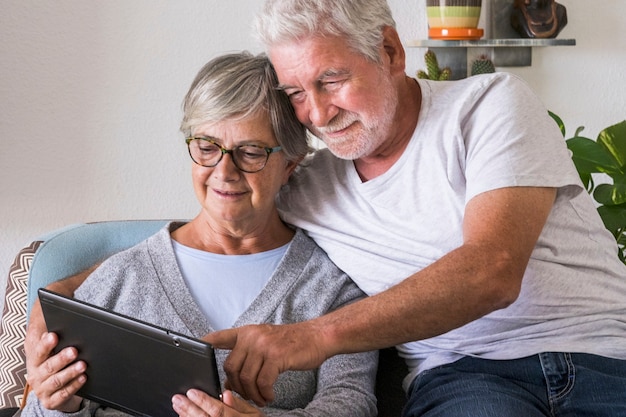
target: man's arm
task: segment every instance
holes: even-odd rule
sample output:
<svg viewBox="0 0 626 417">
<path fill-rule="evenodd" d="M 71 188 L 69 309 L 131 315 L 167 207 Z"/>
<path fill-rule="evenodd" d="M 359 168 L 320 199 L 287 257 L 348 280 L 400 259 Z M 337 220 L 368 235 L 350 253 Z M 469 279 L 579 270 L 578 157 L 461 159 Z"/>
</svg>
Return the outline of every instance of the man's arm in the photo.
<svg viewBox="0 0 626 417">
<path fill-rule="evenodd" d="M 491 191 L 476 196 L 467 205 L 463 225 L 463 244 L 434 263 L 386 291 L 359 301 L 316 319 L 301 323 L 278 326 L 264 325 L 248 326 L 210 334 L 204 338 L 217 347 L 234 349 L 224 364 L 230 387 L 261 405 L 273 399 L 272 386 L 279 373 L 289 370 L 313 369 L 319 366 L 325 359 L 337 354 L 371 350 L 429 338 L 448 332 L 496 310 L 504 308 L 515 301 L 521 288 L 522 278 L 531 254 L 554 202 L 556 190 L 552 188 L 511 187 Z"/>
<path fill-rule="evenodd" d="M 66 348 L 56 355 L 50 356 L 53 348 L 58 342 L 56 335 L 48 333 L 38 298 L 32 306 L 25 341 L 25 353 L 27 369 L 27 380 L 30 388 L 37 396 L 44 407 L 51 409 L 65 408 L 67 412 L 76 405 L 77 400 L 71 398 L 85 382 L 84 372 L 85 368 L 84 363 L 78 361 L 68 368 L 76 359 L 77 355 L 76 348 Z M 49 284 L 47 288 L 59 293 L 69 296 L 73 296 L 74 292 L 98 265 L 71 277 Z"/>
</svg>

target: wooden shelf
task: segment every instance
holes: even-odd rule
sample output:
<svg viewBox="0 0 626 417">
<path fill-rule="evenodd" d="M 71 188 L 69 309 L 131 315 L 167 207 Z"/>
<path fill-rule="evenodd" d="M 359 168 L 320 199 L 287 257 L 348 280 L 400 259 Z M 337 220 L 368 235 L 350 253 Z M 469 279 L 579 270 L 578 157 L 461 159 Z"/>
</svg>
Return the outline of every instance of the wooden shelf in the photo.
<svg viewBox="0 0 626 417">
<path fill-rule="evenodd" d="M 572 46 L 576 44 L 576 39 L 528 39 L 516 38 L 514 39 L 491 39 L 469 40 L 442 40 L 436 39 L 416 40 L 408 41 L 404 46 L 411 47 L 436 47 L 440 48 L 451 47 L 487 47 L 491 48 L 508 47 L 532 47 L 555 46 Z"/>
<path fill-rule="evenodd" d="M 428 39 L 410 41 L 404 44 L 408 48 L 427 48 L 436 54 L 441 67 L 449 66 L 452 71 L 452 79 L 466 78 L 471 70 L 471 63 L 480 56 L 485 56 L 492 60 L 496 67 L 523 67 L 532 65 L 532 47 L 562 46 L 572 46 L 576 44 L 575 39 L 492 39 L 470 40 L 442 40 Z"/>
<path fill-rule="evenodd" d="M 576 39 L 561 39 L 557 38 L 543 39 L 534 39 L 520 38 L 509 23 L 513 5 L 512 0 L 489 0 L 490 15 L 487 24 L 490 25 L 492 39 L 466 40 L 445 40 L 435 39 L 411 40 L 405 43 L 406 48 L 427 48 L 436 54 L 441 67 L 449 66 L 452 71 L 452 79 L 464 78 L 470 74 L 472 62 L 480 56 L 485 56 L 492 60 L 496 67 L 520 67 L 532 65 L 532 47 L 561 46 L 572 46 L 576 44 Z"/>
</svg>

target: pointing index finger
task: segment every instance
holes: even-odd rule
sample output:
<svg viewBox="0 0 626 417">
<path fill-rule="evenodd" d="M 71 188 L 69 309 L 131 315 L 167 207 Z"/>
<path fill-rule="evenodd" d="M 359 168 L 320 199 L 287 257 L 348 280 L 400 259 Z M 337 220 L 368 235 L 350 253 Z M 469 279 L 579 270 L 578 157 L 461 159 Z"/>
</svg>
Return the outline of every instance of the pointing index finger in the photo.
<svg viewBox="0 0 626 417">
<path fill-rule="evenodd" d="M 207 334 L 202 339 L 216 348 L 225 349 L 233 349 L 237 341 L 238 331 L 237 327 L 232 329 L 227 329 Z"/>
</svg>

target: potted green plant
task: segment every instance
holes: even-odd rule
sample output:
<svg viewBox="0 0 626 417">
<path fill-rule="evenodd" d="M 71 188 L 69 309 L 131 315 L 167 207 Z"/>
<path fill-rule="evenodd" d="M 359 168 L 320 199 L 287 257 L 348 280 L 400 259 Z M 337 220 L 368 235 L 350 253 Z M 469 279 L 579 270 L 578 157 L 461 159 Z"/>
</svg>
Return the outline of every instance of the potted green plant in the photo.
<svg viewBox="0 0 626 417">
<path fill-rule="evenodd" d="M 484 31 L 478 27 L 481 10 L 482 0 L 426 0 L 426 7 L 429 29 L 429 38 L 433 39 L 454 40 L 459 40 L 480 39 L 483 35 Z"/>
<path fill-rule="evenodd" d="M 626 120 L 601 130 L 595 141 L 580 135 L 584 127 L 577 127 L 573 137 L 566 139 L 567 148 L 572 152 L 572 158 L 581 179 L 587 190 L 593 197 L 598 204 L 598 211 L 606 227 L 613 235 L 617 241 L 619 258 L 626 264 L 625 252 L 626 248 Z M 550 111 L 551 116 L 557 123 L 564 137 L 566 137 L 565 127 L 560 117 Z M 593 174 L 606 174 L 602 178 L 612 179 L 612 183 L 596 183 Z"/>
</svg>

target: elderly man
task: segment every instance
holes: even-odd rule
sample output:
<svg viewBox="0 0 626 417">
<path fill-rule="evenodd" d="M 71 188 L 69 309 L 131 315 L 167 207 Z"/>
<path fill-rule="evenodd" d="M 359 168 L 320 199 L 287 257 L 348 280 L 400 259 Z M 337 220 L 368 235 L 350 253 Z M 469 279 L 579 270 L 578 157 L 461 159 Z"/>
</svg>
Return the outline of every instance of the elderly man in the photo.
<svg viewBox="0 0 626 417">
<path fill-rule="evenodd" d="M 385 0 L 268 0 L 259 18 L 259 32 L 278 75 L 280 86 L 289 96 L 300 121 L 327 145 L 292 177 L 290 188 L 282 192 L 278 207 L 286 220 L 303 228 L 371 297 L 318 319 L 290 326 L 240 328 L 210 335 L 208 341 L 234 350 L 225 364 L 232 387 L 258 402 L 272 400 L 272 384 L 278 373 L 288 369 L 308 369 L 337 354 L 396 345 L 411 369 L 405 384 L 409 397 L 406 416 L 471 416 L 626 415 L 626 267 L 617 259 L 615 242 L 601 222 L 592 201 L 583 188 L 558 129 L 534 94 L 519 79 L 502 73 L 452 82 L 416 80 L 406 76 L 404 51 Z"/>
</svg>

